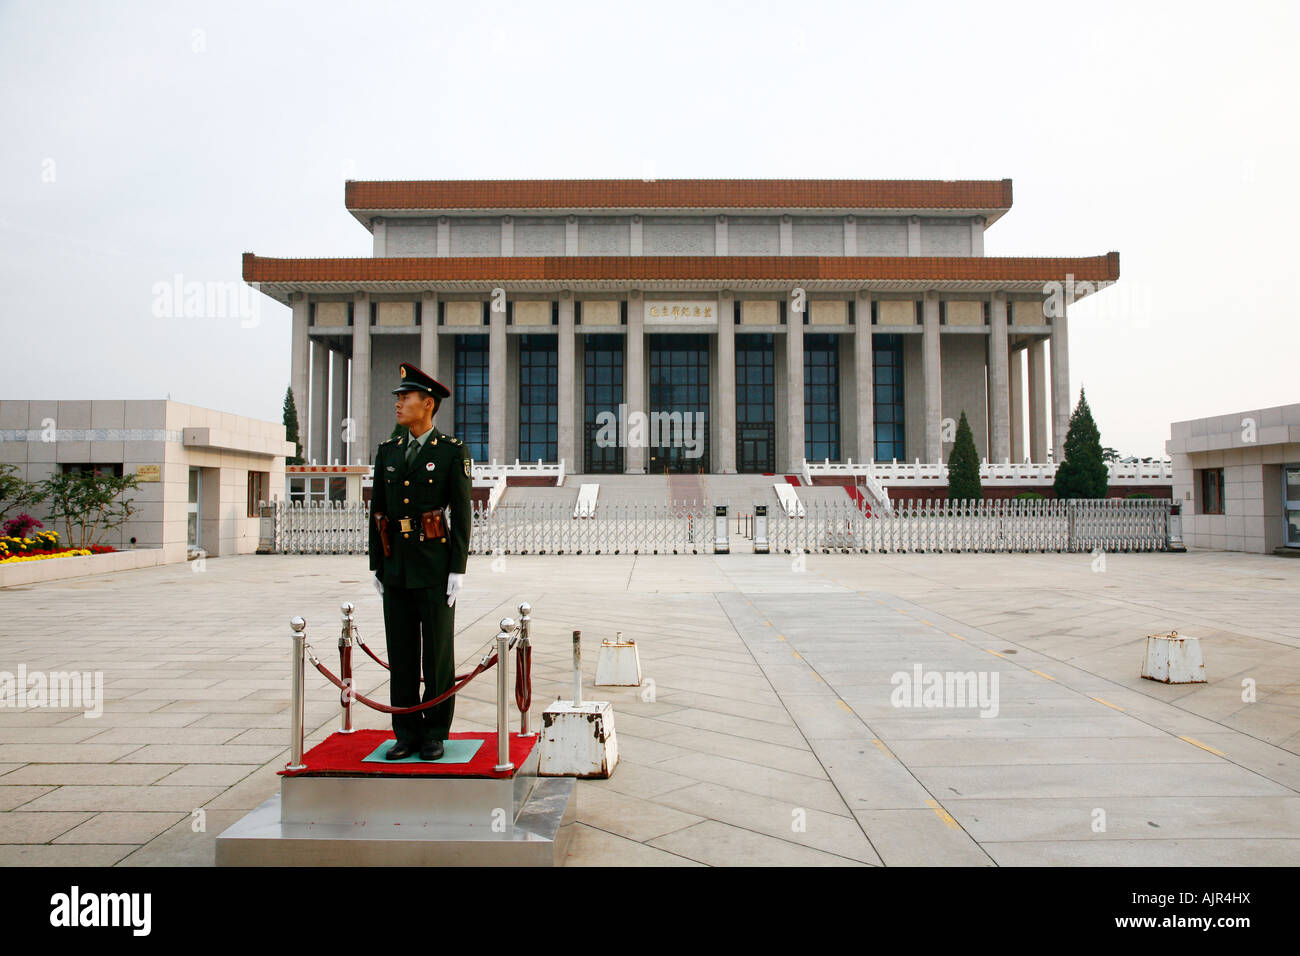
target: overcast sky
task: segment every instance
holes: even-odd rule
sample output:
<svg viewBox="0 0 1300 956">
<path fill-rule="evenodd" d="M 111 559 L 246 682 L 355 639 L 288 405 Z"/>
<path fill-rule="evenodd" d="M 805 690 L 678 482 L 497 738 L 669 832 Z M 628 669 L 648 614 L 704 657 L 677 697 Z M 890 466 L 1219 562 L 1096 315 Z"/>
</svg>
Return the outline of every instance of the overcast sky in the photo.
<svg viewBox="0 0 1300 956">
<path fill-rule="evenodd" d="M 1300 401 L 1297 320 L 1300 189 L 1297 174 L 1300 4 L 992 3 L 516 3 L 85 3 L 0 1 L 0 287 L 3 293 L 0 399 L 165 398 L 277 421 L 290 373 L 289 310 L 261 296 L 256 317 L 156 315 L 158 283 L 239 281 L 242 251 L 271 256 L 369 256 L 371 237 L 343 208 L 344 179 L 541 178 L 860 178 L 1013 179 L 1014 208 L 986 234 L 986 255 L 1121 255 L 1121 282 L 1071 310 L 1071 395 L 1085 387 L 1104 442 L 1125 454 L 1160 455 L 1172 421 Z"/>
</svg>

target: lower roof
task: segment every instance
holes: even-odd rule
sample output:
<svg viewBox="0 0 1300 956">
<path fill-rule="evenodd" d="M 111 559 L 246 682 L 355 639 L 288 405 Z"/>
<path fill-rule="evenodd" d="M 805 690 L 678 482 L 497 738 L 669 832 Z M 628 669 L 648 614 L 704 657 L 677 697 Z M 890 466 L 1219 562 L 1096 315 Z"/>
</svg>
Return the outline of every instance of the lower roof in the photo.
<svg viewBox="0 0 1300 956">
<path fill-rule="evenodd" d="M 1048 291 L 1043 287 L 1054 282 L 1110 283 L 1119 279 L 1119 253 L 1111 252 L 1101 256 L 1054 258 L 994 257 L 693 256 L 429 257 L 345 258 L 270 258 L 244 253 L 242 278 L 272 297 L 285 302 L 290 291 L 468 291 L 496 285 L 511 291 L 657 289 L 777 290 L 797 286 L 816 291 L 906 291 L 936 289 L 976 291 Z"/>
</svg>

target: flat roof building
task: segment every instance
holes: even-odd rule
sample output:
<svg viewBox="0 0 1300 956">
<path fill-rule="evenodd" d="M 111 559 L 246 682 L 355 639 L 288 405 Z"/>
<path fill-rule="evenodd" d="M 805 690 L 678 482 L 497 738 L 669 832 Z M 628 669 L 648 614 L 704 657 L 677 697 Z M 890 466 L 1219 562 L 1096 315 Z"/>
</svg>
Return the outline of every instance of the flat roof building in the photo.
<svg viewBox="0 0 1300 956">
<path fill-rule="evenodd" d="M 245 253 L 243 279 L 292 309 L 292 382 L 308 462 L 366 464 L 393 426 L 390 391 L 399 362 L 410 361 L 452 387 L 436 423 L 467 442 L 476 461 L 562 461 L 568 473 L 702 472 L 715 474 L 797 472 L 804 460 L 945 462 L 964 410 L 981 456 L 996 462 L 1047 462 L 1050 450 L 1063 448 L 1071 407 L 1067 305 L 1119 278 L 1119 253 L 1077 258 L 985 257 L 984 232 L 1012 207 L 1011 181 L 750 180 L 348 181 L 345 206 L 373 236 L 372 258 L 271 258 Z"/>
</svg>

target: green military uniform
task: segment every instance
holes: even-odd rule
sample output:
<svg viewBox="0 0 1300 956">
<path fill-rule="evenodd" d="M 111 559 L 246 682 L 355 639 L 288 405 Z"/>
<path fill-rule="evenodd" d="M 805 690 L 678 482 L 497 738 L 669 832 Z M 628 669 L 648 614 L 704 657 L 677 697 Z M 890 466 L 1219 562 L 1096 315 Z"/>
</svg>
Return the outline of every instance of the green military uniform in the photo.
<svg viewBox="0 0 1300 956">
<path fill-rule="evenodd" d="M 447 607 L 448 573 L 465 573 L 471 524 L 471 459 L 464 443 L 433 428 L 421 436 L 421 446 L 408 463 L 409 434 L 379 443 L 374 460 L 369 547 L 370 568 L 383 584 L 383 606 L 388 655 L 391 669 L 390 704 L 402 708 L 435 698 L 450 688 L 454 680 L 454 606 Z M 455 697 L 433 708 L 412 714 L 392 715 L 396 740 L 415 749 L 449 737 Z M 403 363 L 401 391 L 424 379 L 433 384 L 424 390 L 437 395 L 449 394 L 446 389 L 413 367 Z M 443 509 L 445 534 L 427 538 L 421 514 Z M 377 518 L 387 517 L 390 556 L 384 557 Z M 423 696 L 419 690 L 422 655 L 425 686 Z"/>
</svg>

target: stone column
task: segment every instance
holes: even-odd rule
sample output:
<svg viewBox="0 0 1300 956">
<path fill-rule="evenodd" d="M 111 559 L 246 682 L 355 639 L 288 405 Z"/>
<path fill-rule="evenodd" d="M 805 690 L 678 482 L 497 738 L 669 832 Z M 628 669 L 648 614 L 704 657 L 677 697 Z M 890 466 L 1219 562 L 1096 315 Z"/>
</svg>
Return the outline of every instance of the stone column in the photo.
<svg viewBox="0 0 1300 956">
<path fill-rule="evenodd" d="M 501 220 L 501 236 L 500 240 L 501 248 L 501 256 L 506 257 L 514 256 L 514 225 L 512 216 L 503 216 Z"/>
<path fill-rule="evenodd" d="M 371 417 L 370 402 L 371 354 L 370 313 L 370 300 L 368 294 L 362 293 L 356 296 L 353 303 L 353 350 L 351 368 L 351 441 L 348 464 L 372 465 L 375 449 L 371 446 L 370 423 Z"/>
<path fill-rule="evenodd" d="M 1031 343 L 1028 350 L 1029 408 L 1029 453 L 1032 463 L 1044 463 L 1047 459 L 1047 398 L 1045 373 L 1046 351 L 1046 339 L 1038 338 Z"/>
<path fill-rule="evenodd" d="M 645 370 L 645 346 L 643 301 L 639 292 L 633 291 L 627 298 L 627 318 L 624 362 L 625 400 L 627 414 L 638 413 L 648 416 Z M 643 445 L 635 446 L 629 444 L 624 450 L 625 474 L 646 474 L 647 450 Z"/>
<path fill-rule="evenodd" d="M 557 456 L 565 462 L 566 474 L 574 469 L 576 462 L 575 394 L 575 310 L 573 292 L 564 289 L 558 304 L 557 376 Z"/>
<path fill-rule="evenodd" d="M 299 437 L 304 458 L 309 457 L 309 450 L 307 442 L 309 403 L 309 352 L 308 329 L 310 308 L 306 293 L 294 291 L 291 295 L 292 326 L 291 331 L 291 388 L 299 425 Z"/>
<path fill-rule="evenodd" d="M 342 446 L 343 422 L 347 415 L 348 387 L 348 358 L 342 351 L 330 350 L 331 370 L 330 387 L 331 397 L 328 462 L 332 464 L 346 464 L 346 452 Z"/>
<path fill-rule="evenodd" d="M 792 218 L 789 214 L 781 215 L 779 227 L 779 254 L 785 256 L 793 255 L 793 233 Z"/>
<path fill-rule="evenodd" d="M 1063 460 L 1066 439 L 1072 407 L 1069 376 L 1068 341 L 1068 327 L 1065 301 L 1059 303 L 1059 314 L 1052 317 L 1050 378 L 1053 458 L 1058 463 Z"/>
<path fill-rule="evenodd" d="M 736 474 L 736 448 L 737 410 L 736 403 L 734 297 L 732 293 L 724 291 L 719 295 L 717 313 L 718 330 L 717 335 L 717 381 L 718 405 L 715 414 L 717 423 L 718 446 L 712 457 L 712 468 L 721 474 Z"/>
<path fill-rule="evenodd" d="M 386 239 L 386 221 L 381 217 L 376 217 L 372 222 L 373 248 L 373 256 L 378 258 L 387 256 Z"/>
<path fill-rule="evenodd" d="M 1026 455 L 1024 432 L 1024 407 L 1025 403 L 1024 386 L 1023 357 L 1020 350 L 1009 352 L 1010 368 L 1009 404 L 1010 408 L 1010 452 L 1012 461 L 1018 464 L 1024 462 Z"/>
<path fill-rule="evenodd" d="M 419 368 L 439 381 L 438 363 L 439 357 L 438 321 L 439 305 L 437 294 L 432 292 L 424 292 L 420 306 L 420 333 Z M 442 382 L 449 387 L 448 383 Z"/>
<path fill-rule="evenodd" d="M 921 221 L 919 216 L 911 216 L 908 221 L 908 227 L 907 254 L 910 256 L 919 256 L 921 253 Z"/>
<path fill-rule="evenodd" d="M 306 456 L 310 462 L 318 464 L 327 464 L 328 422 L 328 374 L 329 352 L 326 346 L 320 341 L 313 341 L 310 348 L 312 362 L 310 396 L 310 406 L 309 452 Z"/>
<path fill-rule="evenodd" d="M 505 463 L 506 445 L 506 398 L 507 392 L 506 311 L 489 311 L 489 375 L 488 444 L 489 460 L 501 464 Z"/>
<path fill-rule="evenodd" d="M 991 396 L 990 421 L 990 447 L 989 462 L 1002 463 L 1012 456 L 1010 441 L 1009 368 L 1007 317 L 1007 300 L 1004 292 L 995 292 L 991 301 L 988 358 L 989 391 Z"/>
<path fill-rule="evenodd" d="M 874 392 L 871 315 L 872 311 L 872 300 L 869 293 L 859 292 L 855 307 L 854 358 L 855 379 L 857 386 L 857 454 L 855 461 L 874 462 Z"/>
<path fill-rule="evenodd" d="M 942 463 L 942 393 L 940 347 L 940 306 L 937 292 L 931 290 L 926 293 L 923 305 L 922 365 L 925 400 L 924 450 L 926 463 L 933 464 Z"/>
<path fill-rule="evenodd" d="M 728 255 L 729 242 L 728 223 L 727 215 L 721 214 L 716 217 L 715 224 L 715 255 L 722 256 Z"/>
<path fill-rule="evenodd" d="M 787 449 L 788 461 L 785 469 L 791 474 L 799 473 L 805 457 L 804 350 L 803 339 L 804 327 L 803 323 L 808 305 L 806 295 L 801 296 L 804 311 L 796 313 L 793 294 L 786 303 L 786 363 Z"/>
</svg>

